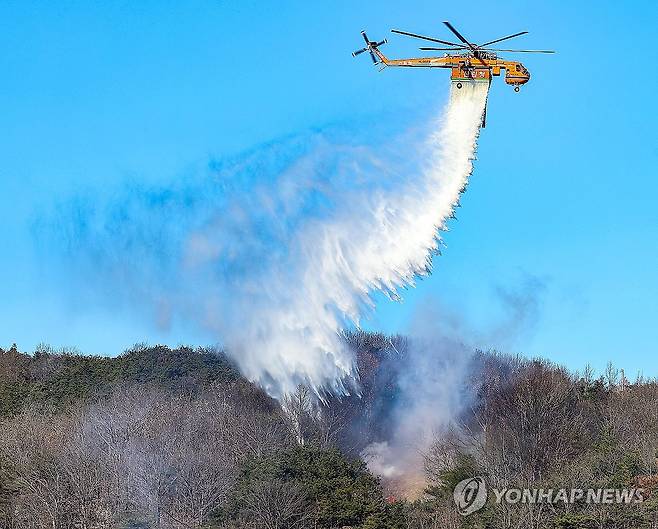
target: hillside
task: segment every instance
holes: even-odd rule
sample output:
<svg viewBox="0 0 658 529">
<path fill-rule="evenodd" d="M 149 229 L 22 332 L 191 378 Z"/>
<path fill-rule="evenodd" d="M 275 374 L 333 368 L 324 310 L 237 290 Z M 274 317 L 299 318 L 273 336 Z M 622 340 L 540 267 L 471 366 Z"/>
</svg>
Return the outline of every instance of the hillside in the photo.
<svg viewBox="0 0 658 529">
<path fill-rule="evenodd" d="M 28 404 L 46 404 L 58 409 L 83 399 L 88 399 L 110 393 L 114 387 L 132 384 L 148 384 L 179 391 L 195 391 L 216 382 L 234 382 L 240 380 L 239 373 L 225 356 L 220 352 L 201 349 L 136 346 L 116 357 L 86 356 L 70 351 L 55 352 L 45 347 L 40 348 L 32 355 L 19 352 L 15 345 L 7 351 L 0 349 L 0 416 L 15 414 Z"/>
<path fill-rule="evenodd" d="M 405 339 L 360 333 L 348 337 L 358 354 L 362 395 L 330 400 L 317 408 L 309 391 L 303 387 L 279 404 L 243 378 L 222 352 L 201 349 L 136 346 L 113 359 L 40 349 L 33 354 L 20 353 L 16 347 L 0 351 L 0 528 L 240 528 L 433 528 L 460 527 L 613 528 L 656 527 L 658 516 L 656 485 L 658 437 L 658 386 L 653 380 L 628 381 L 611 367 L 599 378 L 587 371 L 578 376 L 545 361 L 479 352 L 472 356 L 467 382 L 469 403 L 450 429 L 438 435 L 425 455 L 426 494 L 415 502 L 391 497 L 391 484 L 374 476 L 359 456 L 366 445 L 387 435 L 389 409 L 398 396 L 400 359 L 405 354 Z M 535 505 L 488 503 L 483 509 L 465 518 L 456 513 L 451 491 L 461 479 L 482 474 L 492 486 L 591 487 L 645 487 L 645 501 L 637 505 L 595 505 L 579 503 L 540 508 Z"/>
</svg>

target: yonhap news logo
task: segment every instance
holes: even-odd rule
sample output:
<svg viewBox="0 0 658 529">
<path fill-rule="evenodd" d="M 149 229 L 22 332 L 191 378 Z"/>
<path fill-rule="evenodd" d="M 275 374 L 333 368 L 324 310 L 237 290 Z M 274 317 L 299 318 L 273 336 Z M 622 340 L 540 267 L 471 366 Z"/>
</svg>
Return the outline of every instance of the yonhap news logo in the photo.
<svg viewBox="0 0 658 529">
<path fill-rule="evenodd" d="M 534 504 L 541 503 L 554 505 L 559 504 L 572 504 L 578 502 L 588 504 L 638 504 L 644 501 L 644 490 L 640 488 L 621 489 L 605 488 L 592 489 L 570 488 L 509 488 L 492 488 L 494 503 L 519 504 Z M 487 502 L 489 490 L 483 477 L 478 476 L 463 480 L 456 485 L 453 492 L 454 501 L 458 511 L 461 515 L 466 516 L 483 508 Z"/>
<path fill-rule="evenodd" d="M 457 484 L 453 492 L 453 497 L 459 513 L 465 516 L 482 508 L 486 503 L 488 495 L 486 484 L 483 478 L 479 476 L 463 480 Z"/>
</svg>

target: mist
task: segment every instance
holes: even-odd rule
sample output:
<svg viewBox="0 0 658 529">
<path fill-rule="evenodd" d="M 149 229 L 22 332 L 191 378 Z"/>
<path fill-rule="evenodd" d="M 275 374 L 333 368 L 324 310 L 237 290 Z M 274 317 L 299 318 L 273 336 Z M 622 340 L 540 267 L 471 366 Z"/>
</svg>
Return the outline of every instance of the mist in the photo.
<svg viewBox="0 0 658 529">
<path fill-rule="evenodd" d="M 388 412 L 377 420 L 387 424 L 382 430 L 387 434 L 366 446 L 361 453 L 371 471 L 382 477 L 388 490 L 396 496 L 415 499 L 421 495 L 426 486 L 425 459 L 432 444 L 454 426 L 462 413 L 473 397 L 472 389 L 468 385 L 474 347 L 457 323 L 448 312 L 430 310 L 414 325 L 412 337 L 408 339 L 395 376 L 396 396 Z"/>
<path fill-rule="evenodd" d="M 378 354 L 381 359 L 376 368 L 376 375 L 368 374 L 368 380 L 379 380 L 366 398 L 374 400 L 366 405 L 373 413 L 365 427 L 361 425 L 366 419 L 362 410 L 350 423 L 355 430 L 352 442 L 359 443 L 359 455 L 366 460 L 371 471 L 381 477 L 388 491 L 394 496 L 415 499 L 421 497 L 428 484 L 426 464 L 435 443 L 440 442 L 462 427 L 464 418 L 477 403 L 481 388 L 478 382 L 481 356 L 477 351 L 486 351 L 493 344 L 512 348 L 521 337 L 532 333 L 541 314 L 547 281 L 526 273 L 509 285 L 497 284 L 491 289 L 498 306 L 496 319 L 485 326 L 473 324 L 468 311 L 458 310 L 436 298 L 428 299 L 416 309 L 406 339 L 394 338 L 379 344 Z"/>
<path fill-rule="evenodd" d="M 39 222 L 39 247 L 61 261 L 47 272 L 69 297 L 81 305 L 105 306 L 109 310 L 146 311 L 164 328 L 179 321 L 206 331 L 230 354 L 247 378 L 261 385 L 275 398 L 292 391 L 300 384 L 308 385 L 317 393 L 348 394 L 356 389 L 355 357 L 342 338 L 343 329 L 355 327 L 374 309 L 372 294 L 379 291 L 396 300 L 402 288 L 414 285 L 417 277 L 431 273 L 433 257 L 440 249 L 440 236 L 469 179 L 488 87 L 467 85 L 461 90 L 453 89 L 447 108 L 429 120 L 427 137 L 421 142 L 402 135 L 385 144 L 365 145 L 335 141 L 320 132 L 266 144 L 240 156 L 213 163 L 208 174 L 182 179 L 162 189 L 130 185 L 109 199 L 101 196 L 81 196 L 59 205 L 49 218 Z"/>
</svg>

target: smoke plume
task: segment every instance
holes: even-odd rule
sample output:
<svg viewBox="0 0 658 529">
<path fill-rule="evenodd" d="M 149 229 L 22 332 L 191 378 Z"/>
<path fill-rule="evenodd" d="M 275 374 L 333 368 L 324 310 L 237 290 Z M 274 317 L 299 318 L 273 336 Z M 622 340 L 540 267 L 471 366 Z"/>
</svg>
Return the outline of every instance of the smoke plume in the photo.
<svg viewBox="0 0 658 529">
<path fill-rule="evenodd" d="M 89 288 L 82 302 L 119 304 L 124 307 L 147 307 L 163 326 L 176 321 L 192 322 L 210 333 L 235 360 L 245 375 L 277 397 L 305 383 L 320 392 L 348 393 L 355 374 L 355 361 L 340 332 L 358 323 L 373 307 L 373 293 L 380 291 L 395 299 L 401 288 L 413 285 L 416 278 L 431 272 L 432 256 L 439 250 L 439 230 L 445 229 L 471 172 L 479 128 L 487 95 L 487 86 L 466 84 L 461 90 L 454 89 L 442 118 L 437 118 L 426 141 L 395 157 L 396 146 L 363 146 L 331 142 L 321 135 L 289 139 L 214 165 L 210 176 L 182 181 L 163 190 L 131 187 L 112 200 L 79 199 L 61 206 L 57 214 L 55 246 L 68 264 L 69 279 Z"/>
<path fill-rule="evenodd" d="M 397 495 L 409 498 L 417 498 L 426 486 L 426 479 L 424 467 L 425 459 L 433 442 L 442 437 L 463 411 L 468 399 L 465 387 L 472 350 L 448 329 L 442 330 L 437 328 L 430 334 L 410 340 L 406 359 L 398 381 L 400 393 L 390 416 L 392 430 L 388 438 L 368 445 L 362 453 L 372 471 L 384 478 L 388 489 Z"/>
</svg>

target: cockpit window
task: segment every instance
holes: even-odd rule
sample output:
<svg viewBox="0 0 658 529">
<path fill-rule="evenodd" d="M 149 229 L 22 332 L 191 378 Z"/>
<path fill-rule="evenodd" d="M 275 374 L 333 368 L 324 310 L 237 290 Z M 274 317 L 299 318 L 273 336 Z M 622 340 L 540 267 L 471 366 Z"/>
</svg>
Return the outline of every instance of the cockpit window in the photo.
<svg viewBox="0 0 658 529">
<path fill-rule="evenodd" d="M 519 72 L 521 71 L 521 66 L 518 64 L 516 64 L 516 71 L 520 71 Z"/>
</svg>

